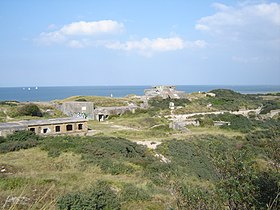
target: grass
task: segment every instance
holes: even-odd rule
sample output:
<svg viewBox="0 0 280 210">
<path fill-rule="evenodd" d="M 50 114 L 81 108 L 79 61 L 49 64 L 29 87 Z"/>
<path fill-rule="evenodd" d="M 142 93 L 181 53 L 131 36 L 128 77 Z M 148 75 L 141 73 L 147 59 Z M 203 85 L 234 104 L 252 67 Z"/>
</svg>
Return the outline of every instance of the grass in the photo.
<svg viewBox="0 0 280 210">
<path fill-rule="evenodd" d="M 81 160 L 81 156 L 73 153 L 62 153 L 58 158 L 52 158 L 48 157 L 48 153 L 38 148 L 33 148 L 26 150 L 22 150 L 15 152 L 4 154 L 0 154 L 0 165 L 8 165 L 7 170 L 9 173 L 9 168 L 14 168 L 10 175 L 10 173 L 3 174 L 0 183 L 0 189 L 1 193 L 0 200 L 0 206 L 4 205 L 5 201 L 8 196 L 19 196 L 21 195 L 31 199 L 29 204 L 33 206 L 36 201 L 39 201 L 36 207 L 41 207 L 59 196 L 72 191 L 82 190 L 94 184 L 98 180 L 105 180 L 117 183 L 131 183 L 137 185 L 143 185 L 143 179 L 132 174 L 120 175 L 116 175 L 104 174 L 99 167 L 90 164 L 86 164 Z M 42 199 L 47 190 L 50 190 L 48 194 Z"/>
<path fill-rule="evenodd" d="M 220 127 L 194 127 L 194 126 L 189 128 L 191 132 L 189 135 L 215 135 L 213 136 L 219 135 L 223 135 L 228 137 L 232 137 L 241 136 L 241 137 L 245 136 L 245 134 L 238 131 L 235 131 L 227 129 L 227 130 L 219 128 Z"/>
<path fill-rule="evenodd" d="M 34 148 L 0 154 L 0 170 L 5 167 L 6 171 L 0 173 L 0 207 L 11 209 L 55 209 L 58 198 L 75 199 L 72 195 L 79 195 L 90 200 L 90 193 L 98 193 L 99 188 L 89 192 L 101 181 L 109 185 L 108 191 L 113 191 L 120 200 L 121 209 L 223 209 L 231 204 L 225 196 L 228 195 L 243 207 L 244 201 L 248 202 L 246 208 L 250 207 L 250 199 L 240 200 L 248 196 L 258 196 L 265 199 L 275 196 L 275 192 L 265 191 L 269 185 L 271 190 L 279 186 L 279 172 L 272 166 L 279 162 L 279 155 L 277 151 L 279 147 L 279 121 L 259 121 L 255 131 L 249 130 L 244 133 L 237 129 L 223 129 L 219 127 L 200 127 L 188 126 L 188 132 L 172 130 L 168 128 L 168 120 L 161 116 L 170 109 L 157 109 L 153 108 L 148 110 L 137 110 L 135 114 L 125 114 L 121 116 L 111 118 L 105 122 L 89 121 L 89 128 L 93 129 L 93 136 L 83 137 L 48 137 L 39 139 L 38 146 Z M 127 99 L 78 96 L 66 100 L 93 100 L 108 104 L 115 102 L 127 103 Z M 186 105 L 185 110 L 191 111 L 199 108 L 203 109 L 207 106 L 202 103 L 196 107 L 196 100 L 210 99 L 201 94 L 194 95 L 191 105 Z M 162 143 L 154 150 L 143 147 L 132 142 L 137 140 L 146 141 L 159 141 Z M 28 198 L 27 205 L 15 205 L 11 203 L 5 204 L 7 198 L 24 197 Z M 172 162 L 164 163 L 153 155 L 160 154 Z M 263 203 L 254 203 L 254 208 L 264 207 L 269 203 L 266 199 Z M 264 182 L 264 186 L 254 185 L 252 180 Z M 264 179 L 256 179 L 255 172 L 260 178 L 263 172 Z M 245 127 L 238 120 L 239 127 Z M 236 189 L 232 195 L 232 189 Z"/>
<path fill-rule="evenodd" d="M 141 102 L 139 99 L 131 97 L 119 98 L 104 97 L 98 96 L 73 96 L 62 100 L 56 100 L 55 102 L 59 103 L 73 101 L 82 101 L 93 102 L 95 106 L 100 107 L 121 106 L 127 106 L 129 102 L 130 103 L 134 103 L 139 105 Z"/>
<path fill-rule="evenodd" d="M 51 105 L 37 104 L 43 114 L 43 116 L 42 117 L 32 116 L 27 116 L 19 115 L 18 113 L 18 109 L 23 106 L 23 104 L 15 103 L 9 104 L 11 103 L 0 103 L 0 122 L 7 122 L 25 120 L 29 120 L 44 119 L 55 118 L 66 117 L 66 115 L 62 113 L 62 112 Z"/>
</svg>

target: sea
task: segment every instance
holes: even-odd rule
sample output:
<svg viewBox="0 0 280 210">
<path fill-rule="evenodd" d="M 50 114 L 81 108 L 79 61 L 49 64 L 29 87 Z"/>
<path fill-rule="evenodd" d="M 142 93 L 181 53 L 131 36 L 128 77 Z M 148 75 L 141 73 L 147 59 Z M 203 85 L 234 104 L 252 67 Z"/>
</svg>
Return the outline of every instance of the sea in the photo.
<svg viewBox="0 0 280 210">
<path fill-rule="evenodd" d="M 153 87 L 151 86 L 66 86 L 64 87 L 61 86 L 57 87 L 0 87 L 0 101 L 15 100 L 13 101 L 25 102 L 29 101 L 38 102 L 50 101 L 58 99 L 63 99 L 71 96 L 75 96 L 79 95 L 83 96 L 92 95 L 99 96 L 118 97 L 122 97 L 126 96 L 130 94 L 140 95 L 144 95 L 144 90 Z M 245 94 L 267 93 L 274 92 L 280 92 L 280 85 L 264 85 L 246 86 L 224 85 L 177 85 L 176 89 L 187 93 L 198 92 L 206 92 L 211 90 L 223 88 L 224 89 L 229 89 Z"/>
</svg>

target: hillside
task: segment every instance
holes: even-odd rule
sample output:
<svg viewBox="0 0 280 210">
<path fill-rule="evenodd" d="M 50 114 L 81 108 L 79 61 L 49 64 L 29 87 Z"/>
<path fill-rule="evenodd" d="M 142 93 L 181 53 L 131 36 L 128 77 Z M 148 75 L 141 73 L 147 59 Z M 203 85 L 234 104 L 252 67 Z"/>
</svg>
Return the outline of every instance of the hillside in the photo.
<svg viewBox="0 0 280 210">
<path fill-rule="evenodd" d="M 111 116 L 106 122 L 89 121 L 89 127 L 94 131 L 92 135 L 80 137 L 74 136 L 53 136 L 41 137 L 28 132 L 18 132 L 6 137 L 0 137 L 0 206 L 4 209 L 279 209 L 280 201 L 280 122 L 279 114 L 269 118 L 266 113 L 277 108 L 279 102 L 277 97 L 268 99 L 262 96 L 244 95 L 227 90 L 215 90 L 216 97 L 210 97 L 197 93 L 197 98 L 194 93 L 191 98 L 172 101 L 177 108 L 170 110 L 169 105 L 170 99 L 164 100 L 157 98 L 149 101 L 150 108 L 138 110 L 133 114 L 129 113 L 118 116 Z M 263 105 L 261 113 L 246 116 L 229 113 L 201 115 L 195 117 L 201 122 L 199 126 L 188 125 L 184 131 L 169 128 L 170 120 L 168 116 L 177 112 L 189 113 L 191 106 L 192 112 L 199 112 L 209 103 L 213 104 L 212 110 L 233 110 L 245 108 L 253 109 Z M 21 107 L 22 104 L 13 105 L 5 104 L 0 107 L 6 110 L 15 107 Z M 231 125 L 214 126 L 214 121 L 228 121 Z M 44 117 L 45 110 L 39 105 Z M 199 104 L 197 111 L 194 104 Z M 272 108 L 268 104 L 275 104 Z"/>
</svg>

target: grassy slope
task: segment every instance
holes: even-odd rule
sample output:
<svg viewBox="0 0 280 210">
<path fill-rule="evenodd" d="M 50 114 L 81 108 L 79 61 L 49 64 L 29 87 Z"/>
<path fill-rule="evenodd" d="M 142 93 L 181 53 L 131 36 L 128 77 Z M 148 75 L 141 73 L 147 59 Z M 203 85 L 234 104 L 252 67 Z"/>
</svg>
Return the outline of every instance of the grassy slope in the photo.
<svg viewBox="0 0 280 210">
<path fill-rule="evenodd" d="M 60 102 L 77 101 L 81 101 L 94 102 L 95 106 L 100 107 L 120 106 L 127 106 L 128 104 L 129 103 L 133 103 L 138 104 L 140 103 L 139 99 L 133 98 L 134 97 L 116 98 L 107 97 L 95 96 L 74 96 L 61 100 L 54 101 L 60 103 Z"/>
<path fill-rule="evenodd" d="M 8 196 L 25 196 L 31 199 L 28 205 L 18 207 L 19 209 L 32 207 L 36 209 L 43 206 L 47 209 L 55 209 L 55 202 L 56 198 L 69 192 L 82 191 L 92 185 L 98 180 L 105 180 L 110 182 L 116 189 L 120 190 L 124 184 L 131 184 L 144 189 L 151 195 L 151 199 L 140 201 L 126 201 L 122 203 L 122 209 L 165 209 L 170 208 L 181 209 L 176 205 L 179 195 L 174 190 L 178 180 L 191 189 L 207 189 L 209 194 L 217 179 L 216 169 L 211 158 L 212 153 L 225 154 L 228 159 L 230 153 L 246 148 L 252 153 L 256 153 L 254 157 L 256 162 L 255 167 L 262 171 L 275 171 L 271 166 L 272 158 L 264 152 L 265 148 L 259 148 L 253 143 L 249 142 L 244 138 L 247 134 L 236 130 L 213 127 L 189 127 L 190 132 L 184 133 L 167 129 L 168 121 L 158 115 L 158 110 L 155 114 L 147 112 L 113 118 L 106 122 L 101 123 L 94 121 L 89 121 L 89 127 L 93 129 L 96 134 L 95 139 L 106 137 L 122 137 L 133 141 L 140 140 L 159 141 L 163 142 L 156 151 L 170 159 L 172 164 L 162 164 L 157 160 L 150 164 L 147 168 L 125 159 L 124 164 L 135 168 L 136 170 L 130 173 L 123 173 L 115 175 L 105 172 L 99 166 L 81 160 L 83 153 L 76 152 L 71 150 L 61 151 L 59 157 L 49 157 L 47 151 L 43 151 L 38 147 L 4 154 L 0 154 L 0 166 L 4 166 L 8 170 L 0 175 L 0 206 L 3 206 Z M 112 160 L 119 161 L 124 161 L 113 153 Z M 148 149 L 147 151 L 152 154 L 156 152 Z M 260 145 L 264 145 L 264 141 L 260 140 Z M 203 101 L 203 96 L 198 99 Z M 52 147 L 57 150 L 57 145 Z M 109 102 L 102 101 L 100 104 Z"/>
<path fill-rule="evenodd" d="M 94 166 L 90 164 L 84 164 L 81 159 L 81 156 L 70 152 L 64 153 L 58 157 L 52 158 L 48 156 L 47 152 L 37 148 L 34 148 L 26 150 L 21 150 L 17 152 L 9 153 L 0 155 L 0 166 L 4 165 L 7 171 L 6 176 L 7 174 L 8 180 L 0 179 L 0 189 L 1 193 L 0 200 L 0 206 L 3 206 L 5 201 L 8 196 L 19 196 L 23 195 L 32 199 L 29 204 L 33 207 L 36 202 L 40 201 L 37 205 L 41 207 L 46 204 L 50 204 L 52 200 L 68 192 L 83 190 L 97 181 L 101 179 L 117 183 L 132 183 L 138 186 L 145 184 L 145 180 L 132 174 L 120 175 L 112 175 L 102 172 L 99 167 Z M 54 209 L 54 206 L 49 207 Z"/>
</svg>

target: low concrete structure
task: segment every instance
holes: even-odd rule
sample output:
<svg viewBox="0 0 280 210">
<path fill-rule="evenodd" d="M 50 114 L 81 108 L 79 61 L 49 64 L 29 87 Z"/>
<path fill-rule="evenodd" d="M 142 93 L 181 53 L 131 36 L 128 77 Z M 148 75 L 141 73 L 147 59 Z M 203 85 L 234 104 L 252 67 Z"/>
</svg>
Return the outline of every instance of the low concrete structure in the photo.
<svg viewBox="0 0 280 210">
<path fill-rule="evenodd" d="M 95 110 L 94 103 L 92 102 L 81 102 L 73 101 L 71 102 L 65 102 L 60 105 L 57 105 L 57 108 L 63 112 L 65 114 L 70 117 L 85 118 L 89 119 L 93 119 L 94 117 L 94 108 Z"/>
<path fill-rule="evenodd" d="M 6 135 L 11 134 L 14 132 L 22 130 L 29 130 L 39 135 L 52 135 L 71 134 L 84 135 L 87 133 L 88 129 L 87 121 L 86 119 L 76 118 L 58 118 L 54 119 L 44 119 L 40 120 L 20 121 L 16 122 L 0 123 L 0 136 L 8 136 Z"/>
<path fill-rule="evenodd" d="M 0 123 L 0 136 L 6 136 L 13 133 L 17 131 L 23 130 L 27 130 L 28 129 L 27 126 L 22 124 L 18 122 L 13 122 L 9 123 Z"/>
<path fill-rule="evenodd" d="M 109 116 L 114 115 L 121 115 L 127 112 L 132 112 L 133 114 L 138 107 L 133 105 L 130 106 L 112 107 L 104 107 L 96 108 L 94 111 L 94 120 L 102 121 L 106 120 Z"/>
<path fill-rule="evenodd" d="M 181 91 L 177 91 L 175 86 L 156 86 L 152 88 L 144 90 L 145 95 L 148 99 L 156 97 L 161 97 L 165 99 L 167 98 L 176 99 L 182 98 L 185 97 L 185 92 Z"/>
<path fill-rule="evenodd" d="M 70 117 L 74 117 L 78 118 L 89 119 L 95 120 L 102 121 L 106 120 L 110 115 L 120 115 L 125 113 L 126 112 L 133 112 L 139 107 L 135 105 L 124 106 L 116 107 L 118 106 L 112 107 L 100 107 L 96 108 L 93 102 L 76 102 L 72 101 L 74 102 L 65 102 L 60 105 L 57 105 L 57 108 L 61 110 L 62 112 Z"/>
</svg>

